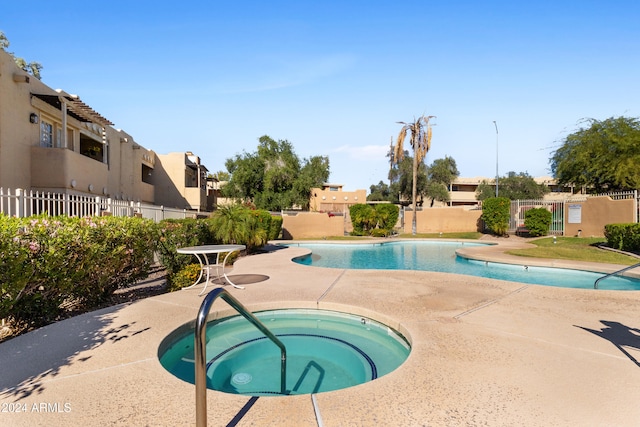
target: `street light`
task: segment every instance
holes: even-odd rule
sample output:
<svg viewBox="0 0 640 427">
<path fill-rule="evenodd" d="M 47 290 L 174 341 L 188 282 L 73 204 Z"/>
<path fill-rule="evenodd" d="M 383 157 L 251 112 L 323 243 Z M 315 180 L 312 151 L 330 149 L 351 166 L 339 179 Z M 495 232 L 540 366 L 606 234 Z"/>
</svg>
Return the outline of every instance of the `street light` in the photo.
<svg viewBox="0 0 640 427">
<path fill-rule="evenodd" d="M 493 121 L 496 131 L 496 179 L 495 194 L 497 198 L 498 196 L 498 183 L 499 179 L 498 164 L 498 130 L 496 121 L 495 120 Z"/>
</svg>

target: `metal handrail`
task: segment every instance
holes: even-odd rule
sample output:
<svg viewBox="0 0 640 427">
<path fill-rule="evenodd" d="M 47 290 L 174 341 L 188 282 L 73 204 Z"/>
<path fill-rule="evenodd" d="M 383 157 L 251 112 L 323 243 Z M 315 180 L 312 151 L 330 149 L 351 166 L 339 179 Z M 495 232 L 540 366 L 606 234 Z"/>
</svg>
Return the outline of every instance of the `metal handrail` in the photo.
<svg viewBox="0 0 640 427">
<path fill-rule="evenodd" d="M 598 289 L 598 283 L 602 280 L 608 277 L 636 268 L 640 266 L 640 262 L 631 266 L 626 267 L 611 273 L 605 275 L 597 279 L 594 284 L 594 289 Z"/>
<path fill-rule="evenodd" d="M 262 322 L 251 313 L 235 298 L 223 288 L 216 288 L 209 293 L 203 301 L 197 315 L 195 329 L 195 335 L 194 339 L 195 343 L 195 379 L 196 401 L 196 427 L 206 427 L 207 423 L 206 392 L 206 342 L 205 342 L 207 318 L 213 303 L 219 296 L 223 299 L 240 314 L 244 317 L 280 348 L 281 352 L 281 393 L 286 395 L 286 349 L 283 343 L 270 331 L 266 328 Z"/>
</svg>

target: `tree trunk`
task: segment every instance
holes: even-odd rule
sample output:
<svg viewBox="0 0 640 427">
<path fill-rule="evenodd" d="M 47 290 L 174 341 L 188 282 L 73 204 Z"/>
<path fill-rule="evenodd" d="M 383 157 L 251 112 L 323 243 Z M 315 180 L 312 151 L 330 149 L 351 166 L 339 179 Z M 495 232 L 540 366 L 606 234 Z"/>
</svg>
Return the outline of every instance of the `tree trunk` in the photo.
<svg viewBox="0 0 640 427">
<path fill-rule="evenodd" d="M 417 212 L 416 208 L 417 188 L 417 176 L 418 166 L 417 155 L 414 148 L 413 166 L 412 195 L 413 214 L 412 223 L 412 235 L 417 235 Z"/>
</svg>

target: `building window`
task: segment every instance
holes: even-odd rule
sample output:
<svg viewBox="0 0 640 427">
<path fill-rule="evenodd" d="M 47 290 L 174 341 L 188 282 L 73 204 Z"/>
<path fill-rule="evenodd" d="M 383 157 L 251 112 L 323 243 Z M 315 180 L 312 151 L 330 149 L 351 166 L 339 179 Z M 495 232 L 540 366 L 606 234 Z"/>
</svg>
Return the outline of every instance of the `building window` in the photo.
<svg viewBox="0 0 640 427">
<path fill-rule="evenodd" d="M 53 125 L 50 123 L 41 120 L 41 129 L 40 144 L 42 147 L 51 148 L 53 147 Z"/>
<path fill-rule="evenodd" d="M 153 182 L 152 177 L 153 179 L 153 169 L 148 166 L 143 164 L 142 167 L 142 182 L 150 184 L 154 183 Z"/>
<path fill-rule="evenodd" d="M 105 144 L 87 136 L 83 134 L 80 134 L 80 154 L 101 162 L 105 162 Z"/>
</svg>

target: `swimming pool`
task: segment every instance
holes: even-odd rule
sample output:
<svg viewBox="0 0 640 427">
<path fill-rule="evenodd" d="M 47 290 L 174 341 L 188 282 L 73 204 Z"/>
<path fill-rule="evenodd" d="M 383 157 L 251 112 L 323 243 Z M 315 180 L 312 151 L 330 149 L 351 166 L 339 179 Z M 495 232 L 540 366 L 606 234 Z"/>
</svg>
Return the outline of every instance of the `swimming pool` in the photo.
<svg viewBox="0 0 640 427">
<path fill-rule="evenodd" d="M 317 393 L 346 388 L 374 380 L 393 371 L 405 361 L 410 352 L 410 346 L 405 337 L 393 328 L 367 317 L 334 311 L 314 309 L 281 309 L 253 313 L 286 347 L 286 395 L 293 395 Z M 256 396 L 281 394 L 281 351 L 241 315 L 207 323 L 206 338 L 207 368 L 206 366 L 207 388 L 233 394 Z M 164 339 L 159 350 L 159 359 L 164 368 L 182 380 L 194 383 L 194 330 L 180 328 Z"/>
<path fill-rule="evenodd" d="M 524 283 L 559 287 L 593 289 L 594 283 L 603 273 L 569 269 L 518 265 L 472 260 L 457 256 L 455 251 L 460 248 L 474 246 L 487 246 L 483 243 L 448 241 L 396 241 L 370 244 L 345 244 L 299 243 L 286 245 L 308 248 L 313 252 L 309 255 L 297 258 L 293 260 L 301 264 L 318 267 L 353 269 L 414 270 L 442 272 L 469 275 Z M 600 282 L 598 288 L 612 290 L 640 290 L 640 280 L 622 276 L 612 276 Z"/>
</svg>

